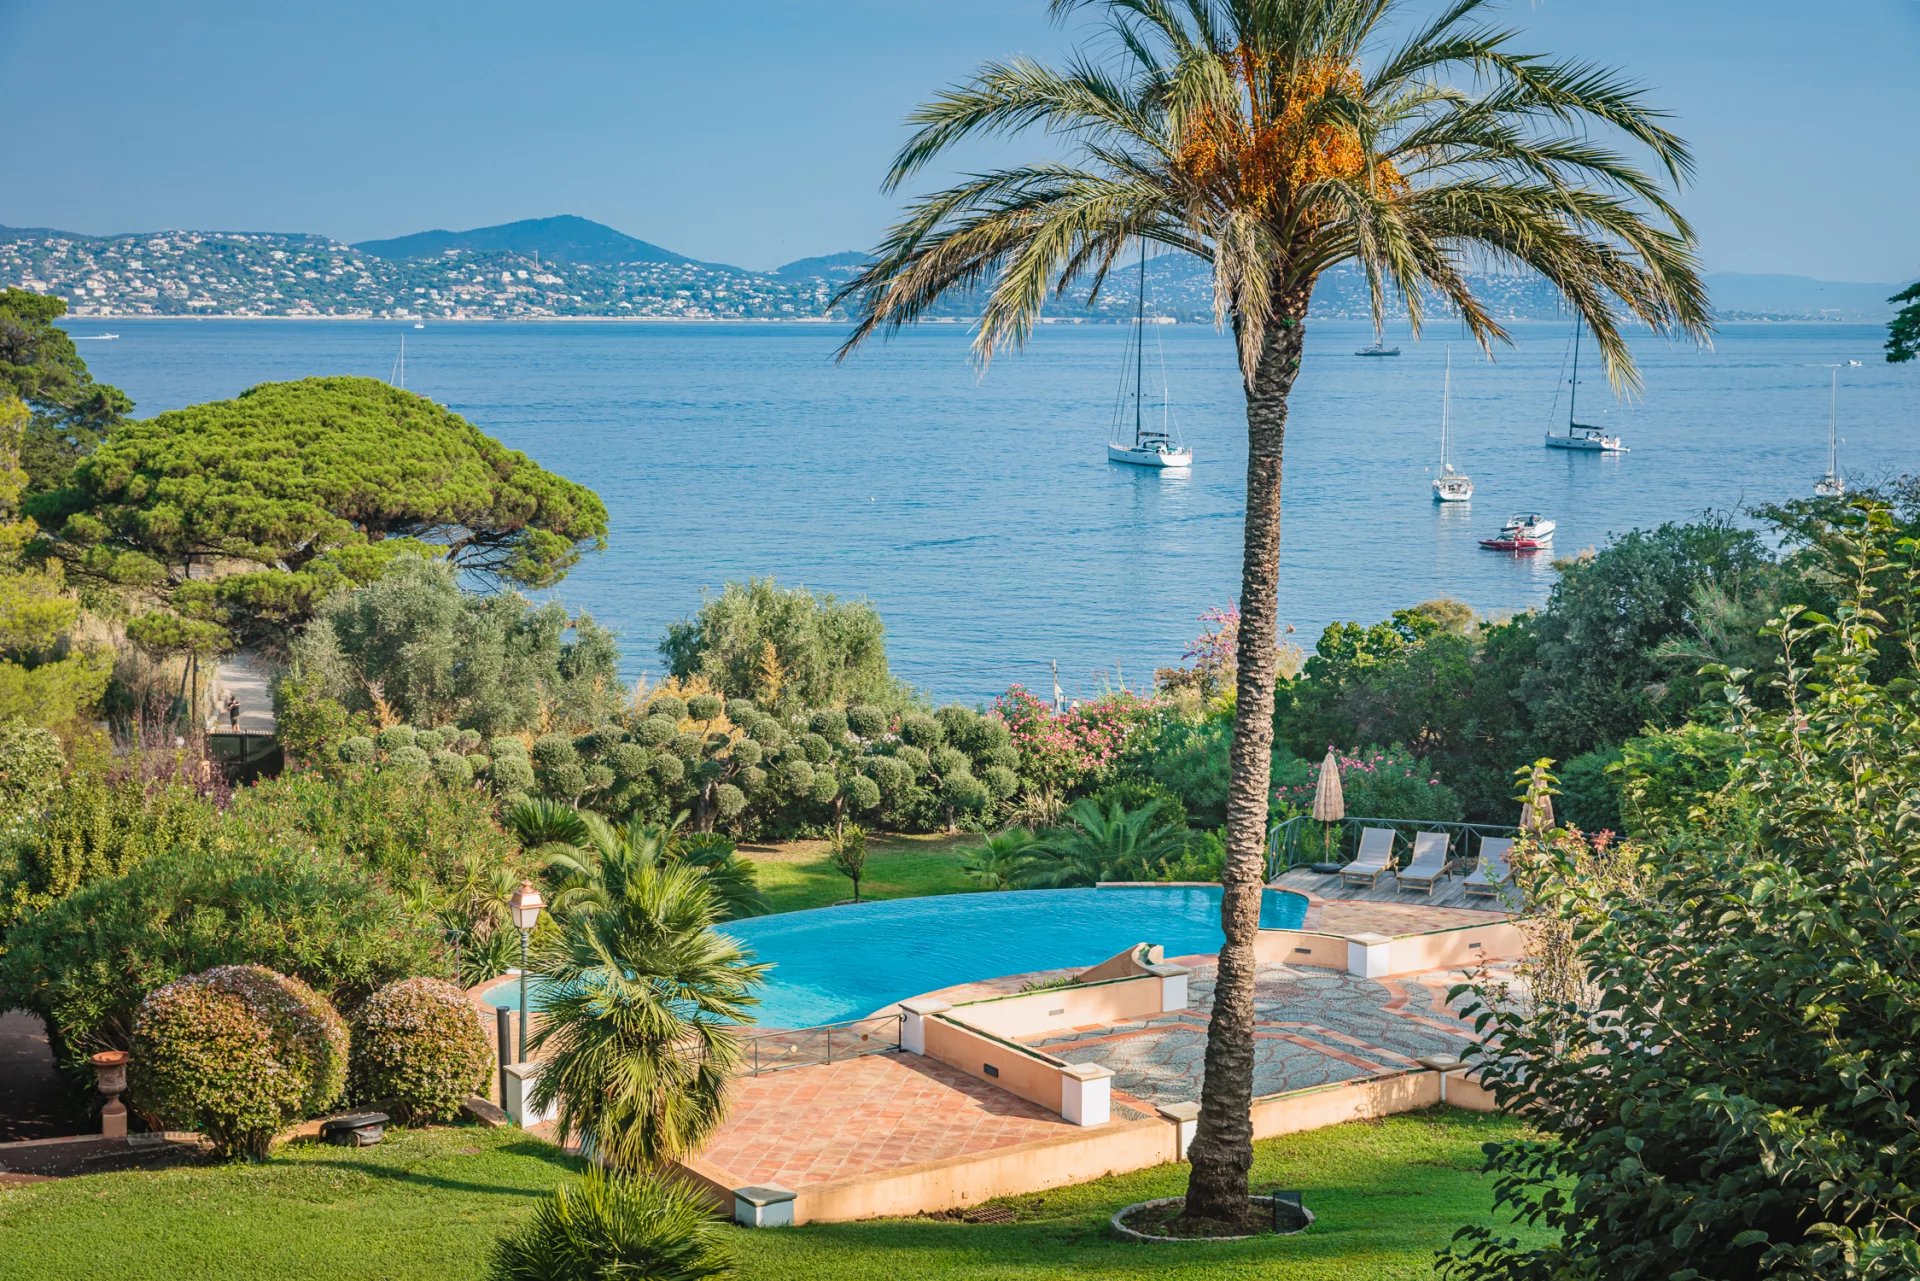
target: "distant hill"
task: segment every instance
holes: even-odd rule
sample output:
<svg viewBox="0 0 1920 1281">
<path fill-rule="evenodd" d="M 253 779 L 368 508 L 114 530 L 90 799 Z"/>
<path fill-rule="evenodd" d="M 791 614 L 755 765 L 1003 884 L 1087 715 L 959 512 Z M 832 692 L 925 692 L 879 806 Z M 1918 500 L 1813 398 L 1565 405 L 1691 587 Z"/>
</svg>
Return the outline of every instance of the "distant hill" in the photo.
<svg viewBox="0 0 1920 1281">
<path fill-rule="evenodd" d="M 435 257 L 452 250 L 537 256 L 544 262 L 595 265 L 642 263 L 687 263 L 693 260 L 600 223 L 573 215 L 559 215 L 461 231 L 431 230 L 388 239 L 357 242 L 353 248 L 382 259 L 401 261 Z"/>
<path fill-rule="evenodd" d="M 1743 316 L 1778 317 L 1811 317 L 1878 322 L 1890 318 L 1895 310 L 1888 300 L 1902 289 L 1904 285 L 1826 281 L 1802 276 L 1779 274 L 1713 273 L 1705 278 L 1716 313 L 1727 318 Z"/>
<path fill-rule="evenodd" d="M 867 252 L 848 251 L 834 254 L 802 258 L 775 268 L 771 274 L 777 277 L 790 279 L 817 277 L 839 281 L 853 278 L 862 270 L 871 258 Z"/>
</svg>

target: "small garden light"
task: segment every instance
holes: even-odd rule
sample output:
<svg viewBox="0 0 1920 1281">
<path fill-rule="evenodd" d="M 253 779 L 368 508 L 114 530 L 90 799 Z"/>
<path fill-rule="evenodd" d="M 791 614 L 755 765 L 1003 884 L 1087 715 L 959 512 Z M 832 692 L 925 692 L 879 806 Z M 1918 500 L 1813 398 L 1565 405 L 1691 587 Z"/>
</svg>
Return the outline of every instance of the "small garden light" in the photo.
<svg viewBox="0 0 1920 1281">
<path fill-rule="evenodd" d="M 535 927 L 545 903 L 536 886 L 530 881 L 523 881 L 508 901 L 508 907 L 511 918 L 520 935 L 521 955 L 519 982 L 519 1011 L 518 1058 L 524 1062 L 526 1057 L 528 1010 L 528 984 L 527 971 L 530 934 Z"/>
</svg>

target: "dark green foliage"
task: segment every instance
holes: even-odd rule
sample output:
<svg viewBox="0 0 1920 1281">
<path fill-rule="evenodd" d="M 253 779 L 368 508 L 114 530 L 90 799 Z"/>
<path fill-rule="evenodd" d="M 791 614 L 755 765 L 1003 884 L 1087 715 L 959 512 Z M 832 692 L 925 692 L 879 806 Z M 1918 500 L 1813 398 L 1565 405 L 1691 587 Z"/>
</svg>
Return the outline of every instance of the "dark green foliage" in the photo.
<svg viewBox="0 0 1920 1281">
<path fill-rule="evenodd" d="M 1184 830 L 1176 832 L 1159 823 L 1155 805 L 1129 811 L 1116 804 L 1103 809 L 1091 798 L 1083 798 L 1067 808 L 1064 825 L 1043 833 L 1026 851 L 1009 880 L 1016 888 L 1053 888 L 1093 885 L 1101 881 L 1153 879 L 1161 867 L 1181 853 L 1187 837 Z"/>
<path fill-rule="evenodd" d="M 1188 818 L 1184 803 L 1172 790 L 1156 782 L 1135 777 L 1122 777 L 1105 785 L 1087 798 L 1100 810 L 1105 811 L 1117 807 L 1123 810 L 1142 810 L 1153 807 L 1155 825 L 1184 835 L 1188 829 Z"/>
<path fill-rule="evenodd" d="M 1586 753 L 1567 762 L 1559 768 L 1560 799 L 1559 817 L 1567 824 L 1584 832 L 1622 832 L 1624 825 L 1621 806 L 1621 782 L 1616 769 L 1623 757 L 1620 748 L 1605 748 Z"/>
<path fill-rule="evenodd" d="M 496 1242 L 487 1272 L 491 1281 L 582 1281 L 630 1277 L 637 1281 L 698 1281 L 732 1275 L 731 1256 L 722 1237 L 723 1229 L 692 1185 L 673 1177 L 646 1177 L 590 1170 L 577 1183 L 563 1185 L 536 1205 L 526 1226 Z"/>
<path fill-rule="evenodd" d="M 846 719 L 850 731 L 864 739 L 876 739 L 886 731 L 888 720 L 886 713 L 880 708 L 869 704 L 864 704 L 851 707 L 847 710 Z"/>
<path fill-rule="evenodd" d="M 1733 774 L 1741 747 L 1736 738 L 1715 726 L 1689 723 L 1670 730 L 1651 732 L 1628 740 L 1621 749 L 1620 800 L 1624 829 L 1636 836 L 1659 839 L 1682 835 L 1696 825 L 1696 811 L 1703 806 L 1717 811 L 1743 808 L 1753 801 L 1725 788 Z"/>
<path fill-rule="evenodd" d="M 373 581 L 408 550 L 438 549 L 461 572 L 504 584 L 544 587 L 558 581 L 585 551 L 604 545 L 606 510 L 591 491 L 545 471 L 437 404 L 373 379 L 333 377 L 257 386 L 233 400 L 200 405 L 119 426 L 39 508 L 59 536 L 59 552 L 77 571 L 114 584 L 160 592 L 180 618 L 228 627 L 238 639 L 274 636 L 303 619 L 333 590 Z M 211 581 L 190 579 L 190 565 L 209 551 L 252 568 Z"/>
<path fill-rule="evenodd" d="M 1442 1273 L 1460 1281 L 1552 1276 L 1610 1281 L 1679 1277 L 1871 1279 L 1920 1276 L 1920 1145 L 1913 1120 L 1920 1076 L 1913 1029 L 1920 1020 L 1920 846 L 1912 839 L 1920 790 L 1920 692 L 1910 680 L 1876 685 L 1872 669 L 1888 648 L 1914 654 L 1917 635 L 1885 628 L 1879 606 L 1920 593 L 1920 558 L 1883 510 L 1867 505 L 1848 512 L 1855 573 L 1832 614 L 1802 613 L 1777 629 L 1785 686 L 1764 706 L 1736 679 L 1728 682 L 1723 726 L 1727 781 L 1690 798 L 1687 824 L 1657 829 L 1635 893 L 1611 893 L 1549 861 L 1532 895 L 1542 912 L 1578 924 L 1571 967 L 1583 982 L 1576 1000 L 1518 1005 L 1484 992 L 1482 1079 L 1504 1106 L 1525 1112 L 1535 1134 L 1489 1148 L 1497 1199 L 1551 1238 L 1522 1244 L 1497 1227 L 1464 1228 Z"/>
<path fill-rule="evenodd" d="M 832 867 L 851 881 L 854 902 L 860 902 L 860 883 L 867 862 L 867 843 L 865 830 L 856 824 L 849 824 L 835 832 L 830 844 L 828 857 Z"/>
<path fill-rule="evenodd" d="M 26 403 L 33 416 L 20 451 L 29 493 L 40 493 L 63 484 L 75 463 L 91 451 L 108 429 L 133 410 L 132 402 L 118 389 L 95 382 L 66 331 L 55 323 L 67 312 L 65 300 L 11 288 L 0 291 L 0 400 L 13 395 Z"/>
<path fill-rule="evenodd" d="M 513 591 L 480 596 L 462 590 L 456 570 L 447 562 L 408 556 L 395 560 L 382 580 L 328 600 L 292 645 L 289 678 L 310 682 L 319 693 L 353 712 L 373 713 L 375 694 L 391 712 L 414 724 L 458 726 L 482 735 L 497 735 L 553 722 L 583 728 L 604 722 L 621 698 L 613 638 L 584 615 L 573 619 L 557 603 L 535 606 Z"/>
<path fill-rule="evenodd" d="M 943 740 L 944 732 L 939 721 L 927 714 L 912 711 L 902 718 L 899 733 L 901 740 L 911 747 L 925 751 L 939 744 Z"/>
<path fill-rule="evenodd" d="M 728 582 L 719 595 L 707 598 L 694 616 L 668 626 L 659 647 L 672 675 L 683 680 L 700 675 L 730 698 L 751 698 L 762 708 L 782 712 L 865 703 L 898 706 L 904 694 L 888 670 L 882 620 L 871 605 L 779 586 L 770 578 L 744 583 Z"/>
<path fill-rule="evenodd" d="M 1888 337 L 1885 347 L 1887 363 L 1902 363 L 1912 360 L 1920 351 L 1920 282 L 1916 282 L 1887 301 L 1903 305 L 1888 326 Z"/>
<path fill-rule="evenodd" d="M 1161 787 L 1180 800 L 1189 820 L 1214 825 L 1224 822 L 1229 778 L 1229 751 L 1232 727 L 1230 716 L 1212 716 L 1196 722 L 1165 714 L 1152 718 L 1128 745 L 1125 768 Z"/>
</svg>

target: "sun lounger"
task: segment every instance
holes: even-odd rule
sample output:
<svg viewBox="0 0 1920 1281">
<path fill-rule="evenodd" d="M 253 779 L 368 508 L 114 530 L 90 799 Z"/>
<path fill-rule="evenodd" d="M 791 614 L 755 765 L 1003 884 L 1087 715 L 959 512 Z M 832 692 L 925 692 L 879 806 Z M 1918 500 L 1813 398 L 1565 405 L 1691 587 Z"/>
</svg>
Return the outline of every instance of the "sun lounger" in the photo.
<svg viewBox="0 0 1920 1281">
<path fill-rule="evenodd" d="M 1465 894 L 1494 896 L 1503 892 L 1512 879 L 1506 858 L 1514 843 L 1511 839 L 1487 837 L 1482 839 L 1479 860 L 1463 882 Z"/>
<path fill-rule="evenodd" d="M 1370 887 L 1376 885 L 1379 877 L 1393 869 L 1393 847 L 1395 835 L 1390 828 L 1368 828 L 1363 831 L 1356 858 L 1341 869 L 1342 884 L 1363 884 Z"/>
<path fill-rule="evenodd" d="M 1402 888 L 1422 890 L 1431 896 L 1435 883 L 1446 875 L 1449 859 L 1450 837 L 1444 832 L 1427 831 L 1416 834 L 1413 845 L 1413 856 L 1408 866 L 1398 871 L 1397 880 Z"/>
</svg>

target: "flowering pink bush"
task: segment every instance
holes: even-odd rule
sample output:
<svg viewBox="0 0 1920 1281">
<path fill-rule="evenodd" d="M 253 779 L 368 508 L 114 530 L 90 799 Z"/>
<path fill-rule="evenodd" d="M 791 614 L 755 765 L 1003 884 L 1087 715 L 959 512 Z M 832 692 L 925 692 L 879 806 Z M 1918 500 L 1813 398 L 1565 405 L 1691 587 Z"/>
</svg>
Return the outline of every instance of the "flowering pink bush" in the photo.
<svg viewBox="0 0 1920 1281">
<path fill-rule="evenodd" d="M 1018 773 L 1030 789 L 1058 798 L 1097 784 L 1111 771 L 1131 735 L 1159 703 L 1124 691 L 1056 713 L 1051 705 L 1018 684 L 996 699 L 989 714 L 1005 722 L 1020 758 Z"/>
</svg>

